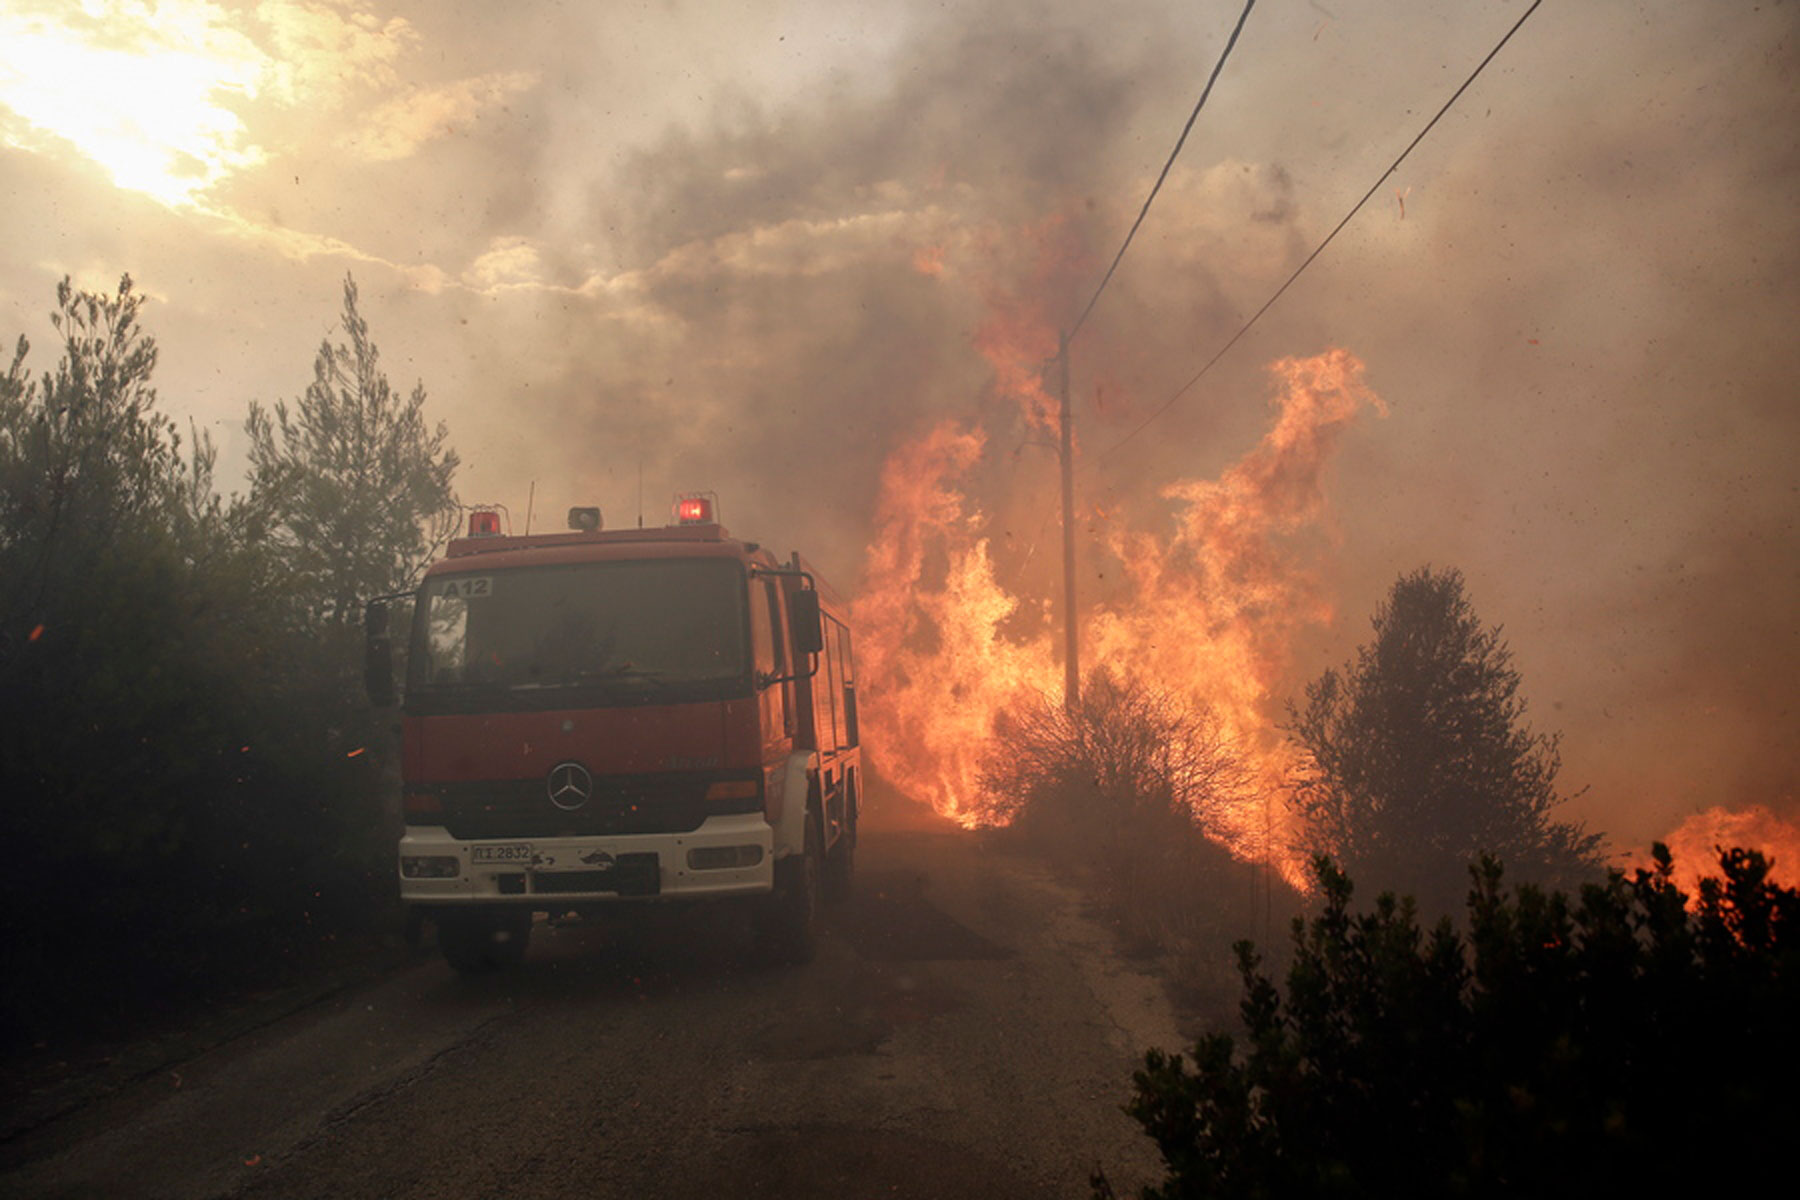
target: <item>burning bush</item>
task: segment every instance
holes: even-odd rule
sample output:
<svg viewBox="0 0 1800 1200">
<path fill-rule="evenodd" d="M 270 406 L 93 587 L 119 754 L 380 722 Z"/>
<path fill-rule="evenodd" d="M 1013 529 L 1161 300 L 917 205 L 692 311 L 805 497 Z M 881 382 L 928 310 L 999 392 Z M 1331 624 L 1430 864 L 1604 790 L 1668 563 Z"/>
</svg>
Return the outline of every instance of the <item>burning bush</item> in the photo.
<svg viewBox="0 0 1800 1200">
<path fill-rule="evenodd" d="M 1771 883 L 1768 862 L 1756 851 L 1721 851 L 1722 876 L 1703 880 L 1693 909 L 1675 883 L 1669 851 L 1658 845 L 1655 868 L 1583 887 L 1579 901 L 1527 885 L 1503 894 L 1500 867 L 1488 858 L 1474 871 L 1466 941 L 1446 920 L 1422 933 L 1411 901 L 1383 894 L 1372 913 L 1350 914 L 1351 881 L 1323 858 L 1315 863 L 1325 907 L 1310 923 L 1294 922 L 1294 955 L 1284 1002 L 1248 941 L 1238 946 L 1248 1047 L 1240 1054 L 1229 1035 L 1211 1034 L 1198 1041 L 1191 1068 L 1182 1056 L 1149 1051 L 1128 1109 L 1160 1147 L 1169 1174 L 1147 1197 L 1624 1195 L 1635 1189 L 1720 1194 L 1763 1173 L 1800 1119 L 1800 1102 L 1787 1079 L 1800 1051 L 1800 892 Z M 1103 1176 L 1095 1177 L 1095 1196 L 1111 1196 Z"/>
<path fill-rule="evenodd" d="M 1209 817 L 1242 798 L 1251 779 L 1243 762 L 1208 712 L 1187 706 L 1168 693 L 1101 669 L 1088 677 L 1080 703 L 1070 708 L 1044 695 L 998 714 L 995 736 L 981 763 L 981 778 L 991 812 L 1028 830 L 1087 846 L 1116 844 L 1130 827 L 1207 825 Z"/>
<path fill-rule="evenodd" d="M 1166 952 L 1177 990 L 1188 1003 L 1212 1010 L 1230 1002 L 1225 947 L 1268 896 L 1259 892 L 1274 885 L 1268 864 L 1243 864 L 1207 835 L 1210 823 L 1233 806 L 1248 801 L 1254 774 L 1208 711 L 1190 707 L 1176 696 L 1101 669 L 1088 677 L 1080 704 L 1071 710 L 1048 696 L 1003 711 L 980 768 L 985 807 L 1009 822 L 1012 833 L 1062 861 L 1095 873 L 1128 947 L 1144 952 Z"/>
</svg>

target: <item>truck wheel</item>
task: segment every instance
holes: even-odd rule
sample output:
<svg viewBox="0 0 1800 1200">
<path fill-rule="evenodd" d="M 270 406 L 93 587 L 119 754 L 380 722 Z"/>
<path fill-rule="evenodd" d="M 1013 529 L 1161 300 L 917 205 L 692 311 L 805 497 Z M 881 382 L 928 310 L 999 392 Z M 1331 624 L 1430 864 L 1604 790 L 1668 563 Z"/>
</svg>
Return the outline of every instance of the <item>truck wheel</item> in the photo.
<svg viewBox="0 0 1800 1200">
<path fill-rule="evenodd" d="M 514 915 L 460 914 L 438 918 L 438 943 L 446 961 L 455 971 L 463 975 L 481 974 L 516 964 L 523 960 L 529 941 L 531 929 L 531 914 Z"/>
<path fill-rule="evenodd" d="M 809 817 L 806 823 L 804 852 L 775 863 L 775 890 L 755 915 L 755 935 L 758 957 L 767 963 L 784 965 L 809 963 L 816 954 L 818 914 L 821 902 L 823 858 L 816 819 Z"/>
<path fill-rule="evenodd" d="M 826 857 L 823 876 L 823 896 L 826 901 L 834 904 L 844 902 L 851 896 L 853 889 L 854 859 L 857 837 L 856 819 L 852 815 L 837 843 Z"/>
</svg>

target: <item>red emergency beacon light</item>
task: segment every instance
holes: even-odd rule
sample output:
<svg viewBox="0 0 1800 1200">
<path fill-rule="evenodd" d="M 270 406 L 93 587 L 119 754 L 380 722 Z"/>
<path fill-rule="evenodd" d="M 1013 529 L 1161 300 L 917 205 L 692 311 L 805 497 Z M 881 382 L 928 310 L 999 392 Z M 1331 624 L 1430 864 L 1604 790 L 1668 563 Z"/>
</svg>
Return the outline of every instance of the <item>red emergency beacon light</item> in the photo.
<svg viewBox="0 0 1800 1200">
<path fill-rule="evenodd" d="M 500 516 L 497 511 L 490 509 L 478 509 L 471 511 L 469 518 L 469 537 L 501 536 Z"/>
<path fill-rule="evenodd" d="M 678 496 L 675 505 L 676 525 L 697 525 L 717 523 L 716 510 L 716 494 L 709 493 L 691 493 Z"/>
</svg>

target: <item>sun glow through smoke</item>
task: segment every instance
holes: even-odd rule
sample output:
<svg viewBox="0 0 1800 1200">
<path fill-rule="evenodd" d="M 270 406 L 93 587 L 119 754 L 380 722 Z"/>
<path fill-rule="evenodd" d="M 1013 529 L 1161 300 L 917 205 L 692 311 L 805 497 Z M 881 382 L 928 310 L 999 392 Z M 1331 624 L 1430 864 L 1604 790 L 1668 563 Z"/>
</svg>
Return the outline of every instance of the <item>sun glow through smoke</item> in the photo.
<svg viewBox="0 0 1800 1200">
<path fill-rule="evenodd" d="M 145 194 L 171 207 L 191 205 L 223 178 L 263 161 L 231 101 L 256 97 L 271 68 L 270 60 L 249 40 L 226 26 L 220 9 L 205 3 L 105 3 L 89 0 L 75 19 L 11 12 L 0 14 L 0 36 L 7 48 L 5 65 L 0 67 L 0 101 L 16 118 L 3 131 L 9 146 L 43 150 L 56 138 L 105 170 L 117 187 Z"/>
</svg>

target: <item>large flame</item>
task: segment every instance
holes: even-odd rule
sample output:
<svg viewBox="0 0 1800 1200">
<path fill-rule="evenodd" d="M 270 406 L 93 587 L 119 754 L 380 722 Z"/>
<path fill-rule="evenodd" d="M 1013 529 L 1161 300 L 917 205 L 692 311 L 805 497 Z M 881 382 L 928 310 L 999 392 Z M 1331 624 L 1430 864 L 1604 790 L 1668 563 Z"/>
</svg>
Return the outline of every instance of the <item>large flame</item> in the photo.
<svg viewBox="0 0 1800 1200">
<path fill-rule="evenodd" d="M 1321 478 L 1338 432 L 1364 407 L 1380 408 L 1354 355 L 1335 349 L 1312 358 L 1281 360 L 1272 366 L 1274 420 L 1261 442 L 1215 480 L 1189 479 L 1160 489 L 1178 507 L 1171 527 L 1164 508 L 1161 528 L 1113 528 L 1103 539 L 1124 584 L 1080 615 L 1084 665 L 1150 681 L 1210 711 L 1251 763 L 1261 787 L 1232 805 L 1212 831 L 1242 856 L 1276 860 L 1292 875 L 1271 798 L 1288 774 L 1288 751 L 1275 733 L 1274 690 L 1285 670 L 1296 631 L 1331 618 L 1331 609 L 1290 535 L 1316 524 L 1324 513 Z M 1061 669 L 1054 627 L 1047 621 L 1013 621 L 1023 602 L 996 577 L 983 514 L 970 498 L 972 476 L 984 465 L 984 437 L 973 428 L 946 422 L 894 453 L 883 474 L 876 531 L 855 610 L 862 637 L 868 739 L 877 767 L 890 782 L 968 826 L 997 820 L 978 783 L 980 757 L 995 738 L 995 717 L 1010 704 L 1060 687 Z M 1013 392 L 1031 425 L 1045 423 L 1045 401 L 1040 383 L 1003 360 L 996 378 Z M 1043 344 L 988 333 L 980 343 L 1004 360 L 1017 360 L 1020 346 Z"/>
<path fill-rule="evenodd" d="M 1343 349 L 1308 358 L 1280 360 L 1272 365 L 1274 422 L 1259 444 L 1215 480 L 1187 480 L 1168 485 L 1161 493 L 1181 505 L 1172 534 L 1119 529 L 1109 541 L 1131 584 L 1127 600 L 1087 614 L 1082 635 L 1094 662 L 1150 677 L 1213 715 L 1256 770 L 1259 786 L 1252 802 L 1226 809 L 1216 834 L 1245 856 L 1266 858 L 1287 840 L 1274 825 L 1268 798 L 1282 789 L 1292 766 L 1292 748 L 1276 734 L 1275 692 L 1290 663 L 1291 648 L 1301 628 L 1331 621 L 1333 607 L 1290 539 L 1326 514 L 1321 479 L 1339 431 L 1365 406 L 1381 410 L 1381 402 L 1362 380 L 1362 363 Z"/>
<path fill-rule="evenodd" d="M 1663 840 L 1672 854 L 1675 883 L 1691 896 L 1695 894 L 1700 877 L 1719 874 L 1719 849 L 1739 848 L 1761 851 L 1771 862 L 1770 880 L 1787 887 L 1800 887 L 1800 826 L 1758 804 L 1737 812 L 1716 806 L 1691 815 Z M 1637 866 L 1648 867 L 1651 861 L 1646 853 Z"/>
<path fill-rule="evenodd" d="M 954 483 L 980 461 L 985 439 L 977 432 L 947 422 L 897 451 L 885 465 L 874 540 L 853 614 L 861 634 L 859 653 L 865 698 L 863 713 L 878 768 L 888 780 L 947 815 L 972 825 L 980 820 L 977 760 L 993 733 L 993 717 L 1008 703 L 1053 685 L 1060 669 L 1044 644 L 1019 644 L 1001 635 L 1001 626 L 1020 603 L 996 582 L 979 519 Z M 940 577 L 927 581 L 927 566 L 943 562 Z"/>
</svg>

